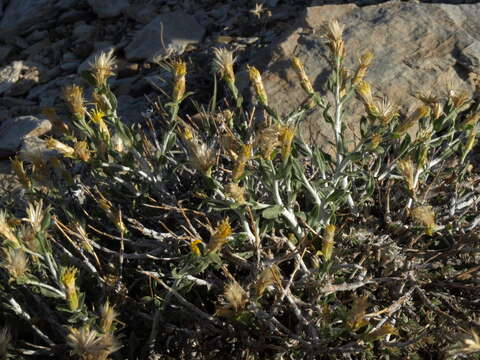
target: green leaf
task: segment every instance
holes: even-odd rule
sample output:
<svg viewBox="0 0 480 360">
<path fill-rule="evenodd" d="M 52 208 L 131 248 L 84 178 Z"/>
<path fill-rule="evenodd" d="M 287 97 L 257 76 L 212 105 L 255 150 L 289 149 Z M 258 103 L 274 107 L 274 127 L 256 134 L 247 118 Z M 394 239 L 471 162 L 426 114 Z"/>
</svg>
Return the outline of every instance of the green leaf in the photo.
<svg viewBox="0 0 480 360">
<path fill-rule="evenodd" d="M 266 219 L 275 219 L 280 216 L 283 210 L 283 207 L 279 205 L 275 205 L 271 206 L 262 211 L 262 217 Z"/>
</svg>

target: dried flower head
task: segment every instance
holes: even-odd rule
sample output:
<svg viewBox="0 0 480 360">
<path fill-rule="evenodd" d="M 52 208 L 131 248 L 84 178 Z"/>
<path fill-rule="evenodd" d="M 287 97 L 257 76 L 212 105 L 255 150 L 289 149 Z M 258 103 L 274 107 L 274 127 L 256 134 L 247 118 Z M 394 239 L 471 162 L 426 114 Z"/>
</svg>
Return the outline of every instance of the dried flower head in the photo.
<svg viewBox="0 0 480 360">
<path fill-rule="evenodd" d="M 31 187 L 31 182 L 25 170 L 23 165 L 23 161 L 22 161 L 16 156 L 15 158 L 11 159 L 11 166 L 12 170 L 15 174 L 22 185 L 23 186 L 27 189 Z"/>
<path fill-rule="evenodd" d="M 330 260 L 333 252 L 334 240 L 335 232 L 336 228 L 335 225 L 330 224 L 326 226 L 322 242 L 322 253 L 325 260 L 328 261 Z"/>
<path fill-rule="evenodd" d="M 359 66 L 352 81 L 352 85 L 355 85 L 359 83 L 363 80 L 370 65 L 373 59 L 373 54 L 371 51 L 367 50 L 359 59 Z"/>
<path fill-rule="evenodd" d="M 224 296 L 231 308 L 236 312 L 244 308 L 248 300 L 247 294 L 243 288 L 235 281 L 231 281 L 225 288 L 224 292 Z"/>
<path fill-rule="evenodd" d="M 472 329 L 471 332 L 471 338 L 467 338 L 463 340 L 463 346 L 461 350 L 463 353 L 470 354 L 480 352 L 480 337 L 476 332 L 476 331 Z"/>
<path fill-rule="evenodd" d="M 50 212 L 50 206 L 45 209 L 43 207 L 43 200 L 41 199 L 33 203 L 29 203 L 26 210 L 27 216 L 24 220 L 28 222 L 36 233 L 40 232 L 42 230 L 42 226 L 46 213 Z"/>
<path fill-rule="evenodd" d="M 28 261 L 25 253 L 23 249 L 19 248 L 14 249 L 10 248 L 3 248 L 4 254 L 4 260 L 2 264 L 3 267 L 8 270 L 11 278 L 15 280 L 27 273 L 28 269 Z"/>
<path fill-rule="evenodd" d="M 67 337 L 67 343 L 72 349 L 72 355 L 78 356 L 83 360 L 102 360 L 106 359 L 108 355 L 118 350 L 119 346 L 115 342 L 113 337 L 100 334 L 96 331 L 92 329 L 87 325 L 86 325 L 79 329 L 71 328 Z"/>
<path fill-rule="evenodd" d="M 192 253 L 196 256 L 201 256 L 202 254 L 200 247 L 200 244 L 202 244 L 202 241 L 199 239 L 194 239 L 190 244 L 190 249 Z"/>
<path fill-rule="evenodd" d="M 71 147 L 53 138 L 50 138 L 45 141 L 45 144 L 48 149 L 57 151 L 57 152 L 66 157 L 73 157 L 75 150 Z"/>
<path fill-rule="evenodd" d="M 106 85 L 109 78 L 114 75 L 113 69 L 116 64 L 116 60 L 113 55 L 115 49 L 112 49 L 107 52 L 102 52 L 94 58 L 93 62 L 89 63 L 92 73 L 93 71 L 93 76 L 98 87 Z"/>
<path fill-rule="evenodd" d="M 280 270 L 277 265 L 273 265 L 263 270 L 258 279 L 255 285 L 256 293 L 258 297 L 261 297 L 266 289 L 270 286 L 274 285 L 280 287 L 281 287 L 282 276 L 281 275 Z"/>
<path fill-rule="evenodd" d="M 86 141 L 79 141 L 75 143 L 74 148 L 74 156 L 82 161 L 86 163 L 88 163 L 90 159 L 90 152 L 88 144 Z"/>
<path fill-rule="evenodd" d="M 66 291 L 67 300 L 69 304 L 70 311 L 76 311 L 79 306 L 79 300 L 76 285 L 76 277 L 78 270 L 74 267 L 63 268 L 62 274 L 60 279 Z"/>
<path fill-rule="evenodd" d="M 313 94 L 314 90 L 309 78 L 308 77 L 305 71 L 304 65 L 301 60 L 297 57 L 293 57 L 292 59 L 292 63 L 295 71 L 300 81 L 300 83 L 304 91 L 309 95 Z"/>
<path fill-rule="evenodd" d="M 336 19 L 331 21 L 326 25 L 324 27 L 325 36 L 327 37 L 328 43 L 331 51 L 334 56 L 341 59 L 345 57 L 345 47 L 344 43 L 343 38 L 344 25 L 339 23 Z"/>
<path fill-rule="evenodd" d="M 10 345 L 11 341 L 11 335 L 9 330 L 7 327 L 3 327 L 0 331 L 0 359 L 2 360 L 6 360 L 8 357 L 8 349 Z"/>
<path fill-rule="evenodd" d="M 213 149 L 209 148 L 206 144 L 197 139 L 193 139 L 192 141 L 187 141 L 187 146 L 189 151 L 190 159 L 190 163 L 200 172 L 207 177 L 211 177 L 211 171 L 216 162 L 216 154 Z"/>
<path fill-rule="evenodd" d="M 403 177 L 409 191 L 414 192 L 415 188 L 414 181 L 414 167 L 413 163 L 411 159 L 402 159 L 397 162 L 397 167 L 400 173 Z"/>
<path fill-rule="evenodd" d="M 260 73 L 254 66 L 247 66 L 248 71 L 250 80 L 253 85 L 258 99 L 261 105 L 268 105 L 268 101 L 267 96 L 263 83 Z"/>
<path fill-rule="evenodd" d="M 181 102 L 185 93 L 186 85 L 186 80 L 187 66 L 184 61 L 176 61 L 172 63 L 173 79 L 173 89 L 172 98 L 175 103 Z"/>
<path fill-rule="evenodd" d="M 397 335 L 398 337 L 399 333 L 398 330 L 390 323 L 386 323 L 376 330 L 373 331 L 368 334 L 368 338 L 372 340 L 376 340 L 388 335 Z"/>
<path fill-rule="evenodd" d="M 0 234 L 5 240 L 9 241 L 12 246 L 17 247 L 15 248 L 20 247 L 20 243 L 18 239 L 14 233 L 12 228 L 8 222 L 7 220 L 6 213 L 4 210 L 0 210 Z"/>
<path fill-rule="evenodd" d="M 397 109 L 396 105 L 390 102 L 387 98 L 383 98 L 381 102 L 377 102 L 376 109 L 377 110 L 376 114 L 374 114 L 379 121 L 381 125 L 386 126 L 389 124 L 394 117 L 398 116 Z"/>
<path fill-rule="evenodd" d="M 460 110 L 470 101 L 470 97 L 468 93 L 468 92 L 461 90 L 454 89 L 450 89 L 449 92 L 449 97 L 451 101 L 453 106 L 456 110 Z"/>
<path fill-rule="evenodd" d="M 208 252 L 215 252 L 219 251 L 228 240 L 232 233 L 232 229 L 229 220 L 229 218 L 225 218 L 218 223 L 216 228 L 212 230 L 211 238 L 208 244 L 207 248 Z"/>
<path fill-rule="evenodd" d="M 101 309 L 101 314 L 100 327 L 104 333 L 109 333 L 113 332 L 113 330 L 112 326 L 114 322 L 118 316 L 118 314 L 115 310 L 115 307 L 111 305 L 108 299 L 107 300 Z"/>
<path fill-rule="evenodd" d="M 262 157 L 267 160 L 271 159 L 274 150 L 279 144 L 279 134 L 278 127 L 274 126 L 263 128 L 257 133 L 255 140 L 255 146 L 259 148 Z"/>
<path fill-rule="evenodd" d="M 224 48 L 221 49 L 217 48 L 213 48 L 214 55 L 213 66 L 215 71 L 220 74 L 227 83 L 235 83 L 235 76 L 233 68 L 233 65 L 237 59 L 233 56 L 233 52 L 228 50 Z"/>
<path fill-rule="evenodd" d="M 235 162 L 235 164 L 232 175 L 233 175 L 233 179 L 234 181 L 238 181 L 240 179 L 244 172 L 246 166 L 252 155 L 252 145 L 250 144 L 243 144 L 240 149 L 239 153 Z"/>
<path fill-rule="evenodd" d="M 417 223 L 424 227 L 425 227 L 425 233 L 430 236 L 431 236 L 437 227 L 435 219 L 435 214 L 431 206 L 420 206 L 412 209 L 410 214 L 413 220 Z"/>
<path fill-rule="evenodd" d="M 225 191 L 227 195 L 228 196 L 235 200 L 236 202 L 240 204 L 244 204 L 245 202 L 244 193 L 245 195 L 245 188 L 238 185 L 238 184 L 234 183 L 230 183 L 225 186 Z"/>
<path fill-rule="evenodd" d="M 430 108 L 428 106 L 424 105 L 419 107 L 406 119 L 406 120 L 401 123 L 395 128 L 394 133 L 397 137 L 401 137 L 402 136 L 415 124 L 421 119 L 429 116 L 430 112 Z"/>
<path fill-rule="evenodd" d="M 472 127 L 474 127 L 478 122 L 480 118 L 480 112 L 473 112 L 468 115 L 464 121 L 460 124 L 460 128 L 462 129 L 466 129 Z"/>
<path fill-rule="evenodd" d="M 68 132 L 69 128 L 67 124 L 63 121 L 60 118 L 57 114 L 55 109 L 51 107 L 46 107 L 42 109 L 42 114 L 47 117 L 47 118 L 52 124 L 54 129 L 59 132 L 64 134 Z"/>
<path fill-rule="evenodd" d="M 68 85 L 63 90 L 63 94 L 66 101 L 73 115 L 79 119 L 83 119 L 87 111 L 85 105 L 85 101 L 83 93 L 83 88 L 77 85 Z"/>
<path fill-rule="evenodd" d="M 368 324 L 368 320 L 365 317 L 368 306 L 368 296 L 363 296 L 359 297 L 355 296 L 353 302 L 352 308 L 349 312 L 347 324 L 353 331 L 357 330 Z"/>
</svg>

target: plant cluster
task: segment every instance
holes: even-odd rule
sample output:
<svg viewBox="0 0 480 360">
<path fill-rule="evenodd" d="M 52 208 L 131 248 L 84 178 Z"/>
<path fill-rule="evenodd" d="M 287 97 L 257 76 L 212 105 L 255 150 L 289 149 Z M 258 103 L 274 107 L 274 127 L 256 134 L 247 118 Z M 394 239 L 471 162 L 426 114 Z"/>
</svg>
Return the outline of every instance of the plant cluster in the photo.
<svg viewBox="0 0 480 360">
<path fill-rule="evenodd" d="M 0 211 L 1 266 L 0 291 L 5 327 L 0 333 L 0 358 L 43 356 L 86 359 L 220 358 L 259 359 L 340 358 L 373 359 L 436 356 L 464 357 L 479 351 L 478 282 L 478 177 L 471 161 L 478 130 L 479 101 L 456 89 L 449 89 L 446 100 L 429 93 L 418 94 L 419 105 L 412 114 L 402 115 L 394 104 L 377 93 L 364 78 L 374 56 L 366 50 L 353 72 L 346 68 L 342 25 L 333 20 L 323 29 L 332 71 L 325 89 L 330 97 L 314 89 L 300 58 L 291 61 L 305 94 L 305 102 L 285 116 L 280 116 L 266 93 L 259 70 L 252 65 L 247 68 L 256 104 L 250 108 L 236 85 L 235 56 L 227 49 L 214 49 L 214 96 L 193 117 L 187 111 L 190 98 L 187 63 L 180 59 L 164 64 L 172 74 L 171 91 L 153 102 L 145 124 L 126 126 L 117 115 L 117 101 L 107 82 L 114 73 L 115 60 L 111 52 L 97 57 L 84 78 L 92 90 L 76 85 L 65 87 L 64 96 L 73 118 L 61 120 L 54 109 L 44 109 L 52 123 L 54 136 L 40 140 L 32 150 L 25 149 L 11 163 L 28 203 L 24 211 L 12 207 Z M 298 132 L 306 115 L 317 112 L 333 130 L 332 152 L 306 142 Z M 346 104 L 359 100 L 366 110 L 358 116 L 359 132 L 355 138 L 346 138 Z"/>
</svg>

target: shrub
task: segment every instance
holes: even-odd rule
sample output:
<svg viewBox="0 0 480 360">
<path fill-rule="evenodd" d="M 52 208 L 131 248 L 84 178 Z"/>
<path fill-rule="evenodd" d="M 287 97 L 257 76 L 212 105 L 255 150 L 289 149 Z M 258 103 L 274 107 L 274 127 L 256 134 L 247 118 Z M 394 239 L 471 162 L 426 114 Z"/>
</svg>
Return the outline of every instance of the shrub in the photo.
<svg viewBox="0 0 480 360">
<path fill-rule="evenodd" d="M 257 103 L 250 111 L 235 84 L 234 55 L 226 50 L 215 50 L 214 68 L 227 89 L 225 98 L 217 99 L 217 82 L 210 103 L 195 116 L 188 115 L 187 64 L 180 59 L 165 65 L 173 75 L 170 101 L 156 100 L 145 125 L 126 126 L 117 115 L 117 101 L 108 84 L 115 63 L 112 53 L 100 55 L 84 78 L 92 88 L 90 100 L 86 101 L 84 88 L 74 84 L 63 91 L 73 119 L 61 122 L 51 108 L 46 113 L 54 124 L 54 137 L 44 140 L 42 154 L 24 151 L 11 163 L 29 203 L 23 215 L 10 209 L 0 212 L 0 232 L 4 256 L 1 275 L 1 295 L 8 325 L 15 327 L 16 351 L 9 344 L 13 339 L 5 329 L 0 351 L 22 357 L 31 355 L 89 359 L 123 358 L 223 358 L 230 353 L 236 358 L 384 358 L 412 354 L 418 358 L 427 352 L 458 355 L 479 350 L 475 331 L 476 283 L 478 240 L 473 234 L 479 221 L 475 211 L 478 199 L 474 169 L 469 161 L 476 141 L 479 104 L 462 92 L 451 90 L 445 102 L 430 94 L 419 94 L 420 105 L 410 116 L 401 115 L 395 105 L 376 95 L 364 77 L 374 55 L 366 51 L 353 75 L 343 66 L 346 51 L 342 38 L 343 26 L 334 20 L 324 28 L 332 70 L 326 89 L 331 97 L 315 91 L 299 58 L 291 61 L 307 99 L 287 116 L 279 116 L 265 91 L 259 71 L 253 66 L 247 68 Z M 331 153 L 304 141 L 298 131 L 305 116 L 319 109 L 334 133 Z M 364 106 L 357 138 L 345 138 L 345 106 L 357 98 Z M 457 334 L 471 332 L 463 344 Z"/>
</svg>

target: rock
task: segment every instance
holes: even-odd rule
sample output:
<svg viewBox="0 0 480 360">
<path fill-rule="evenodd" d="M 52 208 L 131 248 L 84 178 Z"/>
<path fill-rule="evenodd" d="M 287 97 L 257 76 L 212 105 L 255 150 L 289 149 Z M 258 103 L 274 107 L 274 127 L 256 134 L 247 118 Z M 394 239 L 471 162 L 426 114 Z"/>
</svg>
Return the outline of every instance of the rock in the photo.
<svg viewBox="0 0 480 360">
<path fill-rule="evenodd" d="M 118 16 L 129 7 L 129 0 L 88 0 L 88 2 L 92 8 L 96 15 L 97 15 L 101 18 L 109 18 Z"/>
<path fill-rule="evenodd" d="M 5 39 L 15 35 L 20 35 L 31 32 L 31 31 L 48 27 L 55 19 L 58 13 L 58 9 L 54 7 L 54 2 L 50 0 L 24 0 L 20 1 L 10 1 L 5 10 L 3 17 L 0 22 L 0 37 Z"/>
<path fill-rule="evenodd" d="M 469 70 L 475 73 L 480 74 L 480 41 L 474 41 L 473 43 L 462 50 L 459 58 L 459 62 Z"/>
<path fill-rule="evenodd" d="M 475 39 L 478 24 L 471 14 L 480 14 L 480 4 L 463 4 L 461 8 L 422 3 L 387 2 L 378 5 L 361 7 L 352 4 L 344 5 L 329 5 L 310 7 L 299 21 L 279 42 L 269 49 L 270 59 L 263 63 L 268 70 L 262 75 L 271 104 L 282 114 L 290 112 L 306 98 L 289 60 L 294 55 L 300 57 L 305 65 L 306 71 L 316 89 L 324 88 L 330 69 L 328 62 L 329 53 L 322 34 L 321 25 L 335 17 L 345 26 L 344 37 L 347 51 L 345 66 L 354 71 L 358 65 L 357 58 L 367 49 L 371 50 L 375 56 L 366 77 L 373 87 L 374 95 L 378 97 L 386 96 L 400 107 L 401 113 L 407 113 L 418 105 L 418 100 L 411 95 L 423 90 L 431 90 L 437 95 L 442 95 L 438 90 L 446 88 L 446 83 L 450 81 L 460 85 L 469 91 L 474 90 L 466 80 L 469 71 L 464 71 L 455 64 L 462 63 L 466 64 L 471 68 L 478 68 L 478 46 Z M 314 112 L 308 119 L 303 130 L 305 135 L 318 143 L 323 144 L 332 139 L 332 133 L 329 126 L 318 120 L 322 118 L 320 112 Z M 350 124 L 358 124 L 359 115 L 347 117 Z M 356 109 L 363 111 L 359 102 L 355 102 L 350 114 Z M 262 63 L 265 53 L 251 63 Z"/>
<path fill-rule="evenodd" d="M 126 12 L 126 15 L 136 22 L 143 24 L 147 24 L 151 21 L 158 15 L 156 7 L 152 4 L 148 3 L 147 4 L 141 3 L 137 4 L 133 4 L 129 6 Z"/>
<path fill-rule="evenodd" d="M 11 89 L 14 84 L 19 80 L 21 73 L 23 65 L 21 61 L 14 61 L 9 65 L 3 66 L 5 67 L 0 68 L 0 95 L 6 92 Z"/>
<path fill-rule="evenodd" d="M 95 27 L 92 25 L 86 24 L 85 22 L 81 21 L 82 22 L 77 22 L 74 26 L 72 33 L 73 37 L 78 41 L 85 41 L 90 39 L 93 35 L 95 31 Z"/>
<path fill-rule="evenodd" d="M 22 161 L 30 162 L 45 161 L 58 156 L 58 152 L 55 150 L 48 149 L 45 143 L 45 141 L 35 136 L 25 138 L 21 143 L 21 146 L 19 152 L 19 156 Z"/>
<path fill-rule="evenodd" d="M 6 45 L 0 45 L 0 64 L 3 63 L 4 63 L 5 59 L 9 56 L 10 52 L 14 49 L 10 46 Z"/>
<path fill-rule="evenodd" d="M 144 97 L 140 98 L 134 98 L 130 96 L 124 95 L 118 96 L 118 113 L 124 123 L 131 125 L 135 123 L 141 123 L 144 119 L 142 113 L 148 108 L 148 104 Z"/>
<path fill-rule="evenodd" d="M 45 68 L 41 65 L 33 62 L 27 61 L 22 62 L 22 67 L 19 79 L 5 93 L 11 96 L 19 96 L 27 93 L 30 89 L 41 81 L 40 76 L 45 72 Z"/>
<path fill-rule="evenodd" d="M 187 45 L 197 43 L 201 41 L 205 33 L 205 28 L 200 25 L 192 16 L 187 14 L 182 11 L 176 11 L 159 15 L 137 32 L 130 44 L 125 48 L 126 58 L 129 60 L 146 60 L 154 62 L 173 55 L 179 55 L 184 52 Z"/>
<path fill-rule="evenodd" d="M 1 123 L 0 128 L 0 154 L 7 155 L 7 156 L 12 155 L 18 150 L 23 140 L 29 137 L 40 136 L 51 130 L 52 126 L 49 120 L 32 116 L 20 116 L 22 117 L 11 118 Z"/>
</svg>

